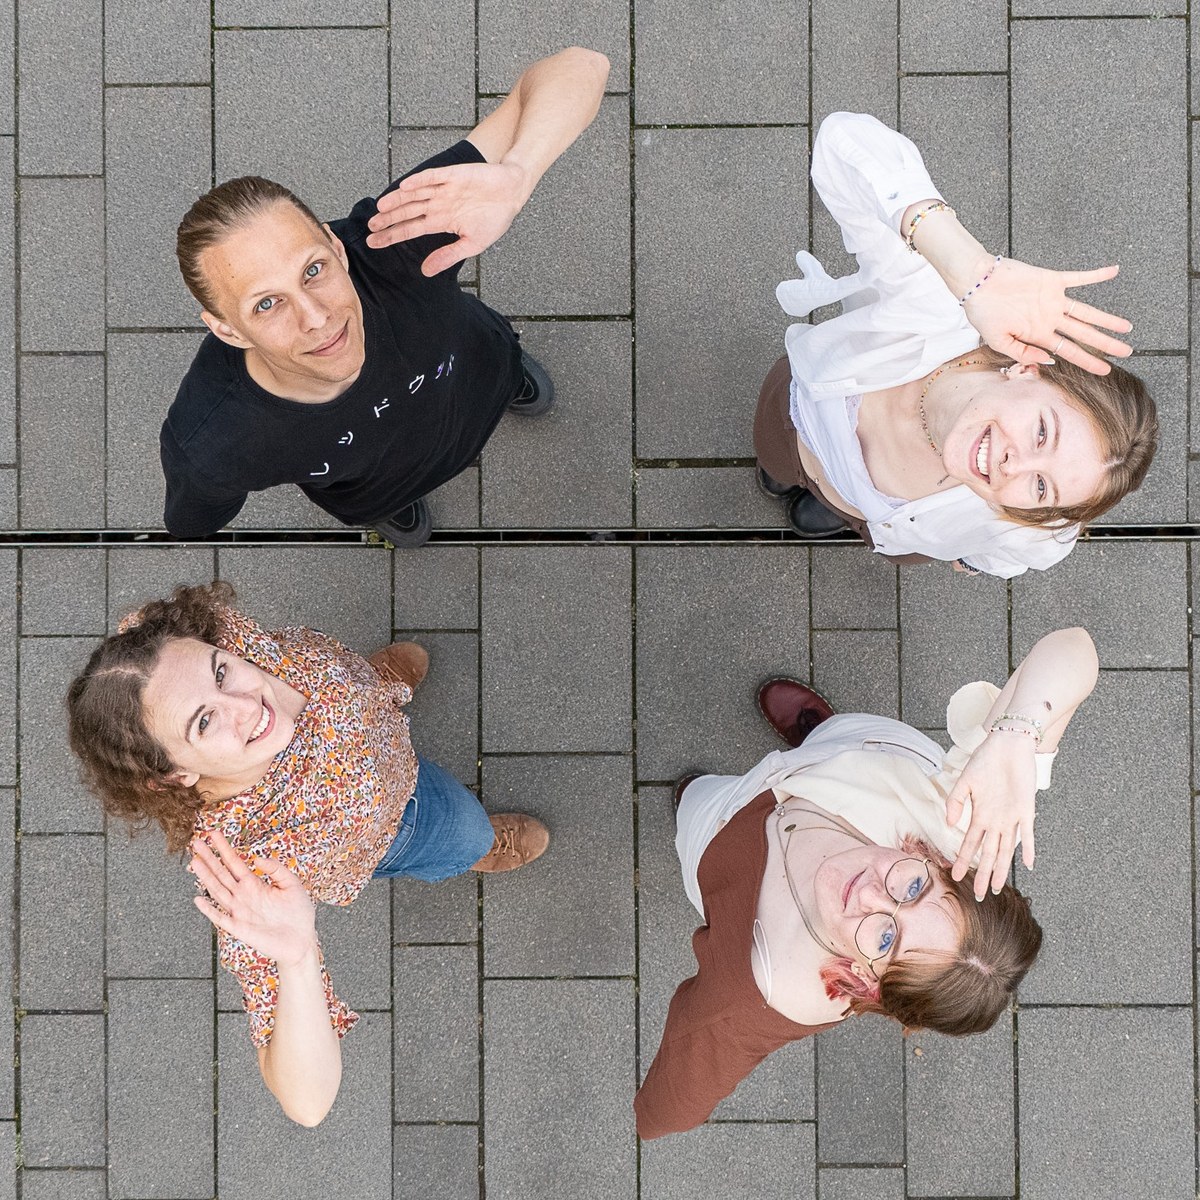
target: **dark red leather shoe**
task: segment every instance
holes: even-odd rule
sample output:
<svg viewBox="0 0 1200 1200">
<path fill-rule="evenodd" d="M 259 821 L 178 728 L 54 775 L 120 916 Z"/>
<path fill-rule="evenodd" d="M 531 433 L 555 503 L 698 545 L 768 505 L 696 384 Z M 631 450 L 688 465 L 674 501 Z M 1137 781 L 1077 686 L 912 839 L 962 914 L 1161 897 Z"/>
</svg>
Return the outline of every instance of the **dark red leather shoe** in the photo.
<svg viewBox="0 0 1200 1200">
<path fill-rule="evenodd" d="M 789 678 L 776 678 L 763 683 L 758 692 L 758 702 L 761 712 L 777 734 L 793 748 L 798 747 L 815 727 L 835 714 L 834 710 L 822 696 L 810 687 Z"/>
</svg>

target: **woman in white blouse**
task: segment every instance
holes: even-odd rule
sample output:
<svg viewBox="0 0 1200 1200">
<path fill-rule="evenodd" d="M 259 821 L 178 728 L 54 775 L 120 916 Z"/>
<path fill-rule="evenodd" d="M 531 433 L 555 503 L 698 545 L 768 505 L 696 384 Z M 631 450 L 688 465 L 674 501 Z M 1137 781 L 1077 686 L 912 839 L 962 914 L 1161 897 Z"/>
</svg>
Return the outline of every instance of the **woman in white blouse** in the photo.
<svg viewBox="0 0 1200 1200">
<path fill-rule="evenodd" d="M 1131 349 L 1097 327 L 1128 333 L 1130 323 L 1066 295 L 1065 288 L 1111 279 L 1117 267 L 1085 272 L 1050 272 L 990 253 L 963 228 L 930 179 L 913 143 L 868 115 L 835 113 L 822 122 L 813 150 L 812 179 L 859 265 L 854 275 L 832 280 L 809 253 L 796 255 L 805 278 L 781 283 L 776 293 L 785 312 L 801 318 L 819 306 L 841 301 L 842 314 L 819 325 L 793 324 L 785 336 L 787 352 L 767 376 L 760 397 L 754 432 L 761 485 L 786 503 L 793 527 L 804 536 L 824 536 L 852 526 L 876 551 L 901 561 L 946 560 L 965 570 L 1009 577 L 1056 563 L 1070 551 L 1083 523 L 1094 520 L 1142 483 L 1154 453 L 1158 428 L 1154 405 L 1142 381 L 1092 352 L 1124 357 Z"/>
</svg>

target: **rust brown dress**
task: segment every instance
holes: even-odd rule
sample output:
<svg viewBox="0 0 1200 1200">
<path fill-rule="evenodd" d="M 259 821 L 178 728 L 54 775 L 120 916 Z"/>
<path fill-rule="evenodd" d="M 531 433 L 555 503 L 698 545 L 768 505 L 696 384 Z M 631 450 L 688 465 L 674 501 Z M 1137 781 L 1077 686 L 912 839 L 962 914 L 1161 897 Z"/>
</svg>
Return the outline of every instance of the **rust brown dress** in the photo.
<svg viewBox="0 0 1200 1200">
<path fill-rule="evenodd" d="M 813 1026 L 796 1023 L 767 1005 L 755 981 L 750 958 L 758 899 L 768 853 L 765 822 L 776 801 L 773 791 L 765 791 L 737 812 L 713 839 L 700 860 L 698 876 L 707 921 L 693 935 L 693 949 L 700 969 L 678 987 L 672 999 L 660 1047 L 634 1102 L 638 1135 L 645 1140 L 687 1130 L 705 1122 L 717 1105 L 773 1050 L 837 1024 L 833 1022 Z"/>
</svg>

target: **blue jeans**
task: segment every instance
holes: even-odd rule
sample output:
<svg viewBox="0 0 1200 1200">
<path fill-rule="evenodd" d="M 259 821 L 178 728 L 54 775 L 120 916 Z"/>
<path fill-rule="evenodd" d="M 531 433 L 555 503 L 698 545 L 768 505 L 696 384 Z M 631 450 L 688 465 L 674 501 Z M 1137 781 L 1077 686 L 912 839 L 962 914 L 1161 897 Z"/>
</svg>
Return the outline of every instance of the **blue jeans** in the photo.
<svg viewBox="0 0 1200 1200">
<path fill-rule="evenodd" d="M 396 836 L 373 873 L 373 878 L 406 876 L 434 883 L 464 873 L 491 850 L 494 840 L 494 830 L 484 809 L 473 793 L 442 768 L 418 755 L 418 774 L 416 790 L 406 806 Z"/>
</svg>

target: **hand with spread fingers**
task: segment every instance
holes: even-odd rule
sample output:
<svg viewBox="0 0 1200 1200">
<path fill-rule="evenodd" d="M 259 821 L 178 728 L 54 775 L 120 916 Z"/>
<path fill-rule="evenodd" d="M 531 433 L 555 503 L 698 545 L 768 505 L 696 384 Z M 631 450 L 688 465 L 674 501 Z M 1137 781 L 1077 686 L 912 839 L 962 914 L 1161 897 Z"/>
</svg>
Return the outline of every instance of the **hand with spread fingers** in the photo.
<svg viewBox="0 0 1200 1200">
<path fill-rule="evenodd" d="M 282 965 L 300 963 L 317 945 L 314 904 L 297 876 L 277 860 L 254 856 L 253 869 L 218 831 L 204 840 L 199 836 L 193 840 L 190 867 L 207 894 L 195 898 L 196 907 L 213 923 L 262 955 Z"/>
<path fill-rule="evenodd" d="M 972 755 L 947 800 L 946 819 L 951 826 L 958 823 L 968 799 L 971 804 L 971 822 L 952 870 L 953 879 L 962 880 L 978 854 L 974 892 L 981 901 L 989 889 L 997 893 L 1007 880 L 1019 838 L 1024 864 L 1031 869 L 1034 862 L 1034 819 L 1037 787 L 1034 740 L 1021 734 L 999 730 L 988 735 Z"/>
<path fill-rule="evenodd" d="M 1118 358 L 1132 354 L 1131 347 L 1102 330 L 1126 334 L 1133 328 L 1129 321 L 1066 295 L 1066 289 L 1103 282 L 1116 276 L 1119 269 L 1116 265 L 1089 271 L 1052 271 L 1011 259 L 984 262 L 977 270 L 980 279 L 988 275 L 985 285 L 975 288 L 963 304 L 966 316 L 991 348 L 1024 364 L 1045 363 L 1047 356 L 1064 359 L 1096 375 L 1108 375 L 1111 366 L 1084 347 Z"/>
</svg>

